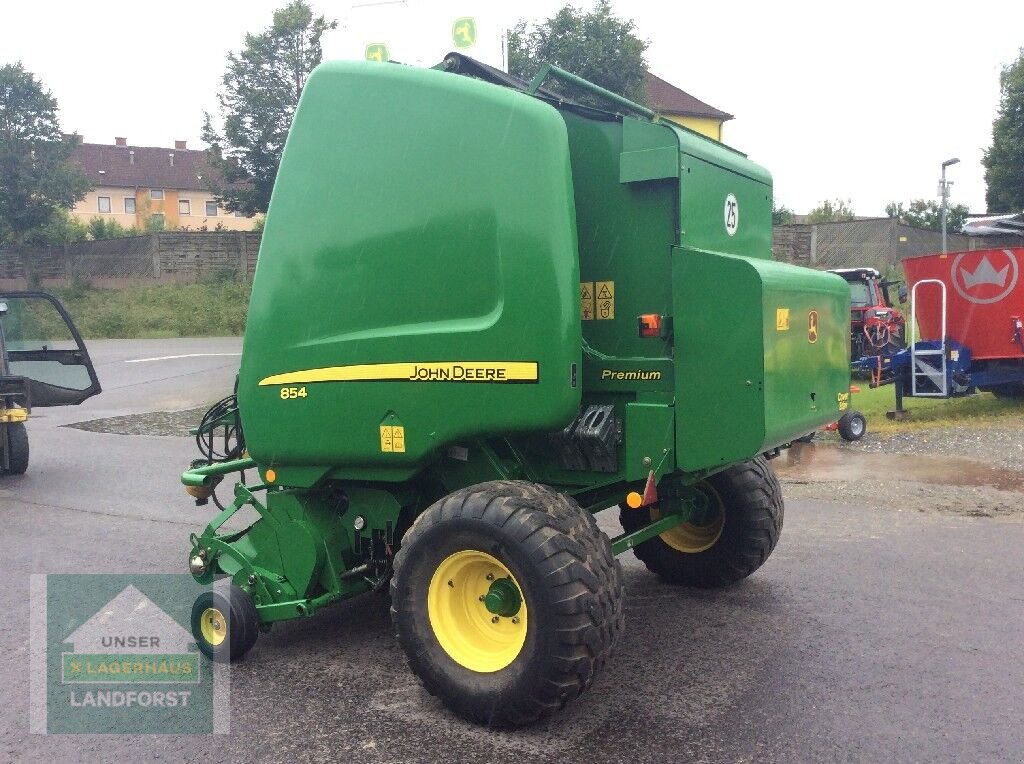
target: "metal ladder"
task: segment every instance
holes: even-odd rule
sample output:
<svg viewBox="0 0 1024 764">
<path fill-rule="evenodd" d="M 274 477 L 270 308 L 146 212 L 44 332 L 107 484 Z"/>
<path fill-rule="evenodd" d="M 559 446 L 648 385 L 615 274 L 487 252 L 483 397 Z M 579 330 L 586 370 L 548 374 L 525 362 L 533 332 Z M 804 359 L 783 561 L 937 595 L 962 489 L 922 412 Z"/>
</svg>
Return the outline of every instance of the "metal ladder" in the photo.
<svg viewBox="0 0 1024 764">
<path fill-rule="evenodd" d="M 912 288 L 911 299 L 911 319 L 910 336 L 912 396 L 917 397 L 930 397 L 943 398 L 948 397 L 946 330 L 947 332 L 947 288 L 945 283 L 938 279 L 925 279 L 915 283 Z M 918 288 L 925 284 L 937 284 L 941 290 L 941 322 L 940 349 L 918 349 L 917 344 L 917 319 L 916 312 Z M 939 392 L 929 392 L 919 391 L 918 381 L 928 379 Z M 939 366 L 930 361 L 937 356 L 939 357 Z"/>
</svg>

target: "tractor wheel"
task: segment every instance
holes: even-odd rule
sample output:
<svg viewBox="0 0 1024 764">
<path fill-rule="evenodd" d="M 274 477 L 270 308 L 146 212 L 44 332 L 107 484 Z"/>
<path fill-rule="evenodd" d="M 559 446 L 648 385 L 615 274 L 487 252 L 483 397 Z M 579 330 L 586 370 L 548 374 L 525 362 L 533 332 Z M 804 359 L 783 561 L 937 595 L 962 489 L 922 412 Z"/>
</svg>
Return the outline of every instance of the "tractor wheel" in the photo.
<svg viewBox="0 0 1024 764">
<path fill-rule="evenodd" d="M 864 435 L 867 429 L 866 418 L 860 412 L 851 410 L 845 413 L 838 421 L 838 430 L 841 437 L 845 440 L 850 442 L 859 441 Z"/>
<path fill-rule="evenodd" d="M 8 453 L 6 454 L 8 465 L 6 470 L 0 469 L 0 474 L 24 474 L 27 470 L 29 462 L 29 443 L 27 431 L 24 422 L 7 423 L 7 443 Z"/>
<path fill-rule="evenodd" d="M 593 517 L 570 498 L 544 486 L 516 481 L 497 481 L 464 488 L 433 504 L 415 520 L 395 558 L 391 612 L 398 642 L 425 688 L 465 719 L 495 727 L 517 727 L 550 715 L 586 690 L 609 657 L 624 624 L 622 568 L 612 555 L 609 539 L 599 530 Z"/>
<path fill-rule="evenodd" d="M 986 389 L 990 392 L 997 398 L 1002 399 L 1017 400 L 1024 399 L 1024 383 L 1003 383 L 1005 384 L 994 385 Z"/>
<path fill-rule="evenodd" d="M 199 648 L 204 654 L 218 662 L 236 661 L 246 654 L 255 644 L 259 631 L 259 618 L 250 595 L 236 585 L 231 585 L 226 594 L 218 589 L 203 592 L 193 604 L 191 619 L 192 632 Z"/>
<path fill-rule="evenodd" d="M 652 571 L 668 582 L 704 587 L 726 586 L 749 576 L 765 562 L 777 544 L 783 525 L 784 507 L 780 485 L 766 458 L 759 458 L 733 466 L 698 483 L 696 488 L 707 503 L 704 521 L 700 523 L 684 522 L 634 547 L 634 554 Z M 622 506 L 620 520 L 626 532 L 639 530 L 662 516 L 656 506 L 634 509 Z"/>
</svg>

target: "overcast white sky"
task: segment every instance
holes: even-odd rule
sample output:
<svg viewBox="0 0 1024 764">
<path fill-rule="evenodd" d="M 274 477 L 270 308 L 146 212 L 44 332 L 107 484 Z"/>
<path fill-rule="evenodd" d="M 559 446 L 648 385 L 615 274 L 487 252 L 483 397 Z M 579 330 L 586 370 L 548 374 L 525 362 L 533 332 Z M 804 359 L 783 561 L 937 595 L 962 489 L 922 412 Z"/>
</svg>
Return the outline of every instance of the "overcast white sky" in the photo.
<svg viewBox="0 0 1024 764">
<path fill-rule="evenodd" d="M 648 57 L 651 71 L 737 118 L 726 125 L 725 139 L 774 173 L 776 199 L 801 213 L 825 198 L 850 198 L 858 215 L 882 214 L 886 201 L 935 196 L 941 160 L 956 156 L 963 162 L 950 170 L 953 202 L 968 204 L 972 212 L 985 212 L 982 151 L 990 142 L 991 123 L 998 101 L 998 73 L 1024 47 L 1024 3 L 1012 0 L 963 2 L 902 0 L 847 2 L 715 2 L 617 1 L 616 13 L 636 19 L 640 34 L 651 41 Z M 88 142 L 110 142 L 120 134 L 136 145 L 170 145 L 177 138 L 197 147 L 203 109 L 212 109 L 226 51 L 240 47 L 245 32 L 262 30 L 285 0 L 180 1 L 158 4 L 108 0 L 103 3 L 5 2 L 0 11 L 0 63 L 19 60 L 42 79 L 60 101 L 64 129 L 80 132 Z M 560 0 L 519 0 L 509 12 L 514 16 L 545 18 L 563 4 Z M 351 2 L 313 0 L 314 8 L 334 18 L 345 17 Z M 493 1 L 465 0 L 466 14 L 495 8 Z"/>
</svg>

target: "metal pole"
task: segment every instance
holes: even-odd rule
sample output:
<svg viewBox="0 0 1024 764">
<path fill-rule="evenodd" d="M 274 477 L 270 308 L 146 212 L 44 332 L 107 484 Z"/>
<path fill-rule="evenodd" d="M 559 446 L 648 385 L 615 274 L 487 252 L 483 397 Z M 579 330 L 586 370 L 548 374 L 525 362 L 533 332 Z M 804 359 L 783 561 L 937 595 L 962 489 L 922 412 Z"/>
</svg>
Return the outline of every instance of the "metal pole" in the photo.
<svg viewBox="0 0 1024 764">
<path fill-rule="evenodd" d="M 946 168 L 952 165 L 959 163 L 959 158 L 952 158 L 942 162 L 941 168 L 940 190 L 941 202 L 941 218 L 942 240 L 942 254 L 948 253 L 947 240 L 947 213 L 948 185 L 946 179 Z"/>
<path fill-rule="evenodd" d="M 941 170 L 941 178 L 940 182 L 941 196 L 941 222 L 942 244 L 942 254 L 948 253 L 947 238 L 947 202 L 948 190 L 945 179 L 947 163 L 943 163 Z"/>
</svg>

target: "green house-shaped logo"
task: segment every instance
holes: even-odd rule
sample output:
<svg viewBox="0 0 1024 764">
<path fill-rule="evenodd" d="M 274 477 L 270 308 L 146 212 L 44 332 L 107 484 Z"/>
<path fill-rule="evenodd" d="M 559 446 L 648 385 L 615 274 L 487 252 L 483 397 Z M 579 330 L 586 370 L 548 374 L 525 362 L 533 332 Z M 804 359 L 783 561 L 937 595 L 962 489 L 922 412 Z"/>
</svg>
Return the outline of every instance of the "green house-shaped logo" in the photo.
<svg viewBox="0 0 1024 764">
<path fill-rule="evenodd" d="M 462 17 L 455 21 L 452 28 L 452 32 L 453 42 L 456 48 L 464 49 L 472 47 L 475 43 L 477 38 L 477 29 L 475 21 L 472 17 Z"/>
<path fill-rule="evenodd" d="M 380 43 L 376 43 L 365 46 L 365 60 L 374 61 L 384 63 L 389 61 L 389 52 L 386 44 Z"/>
</svg>

